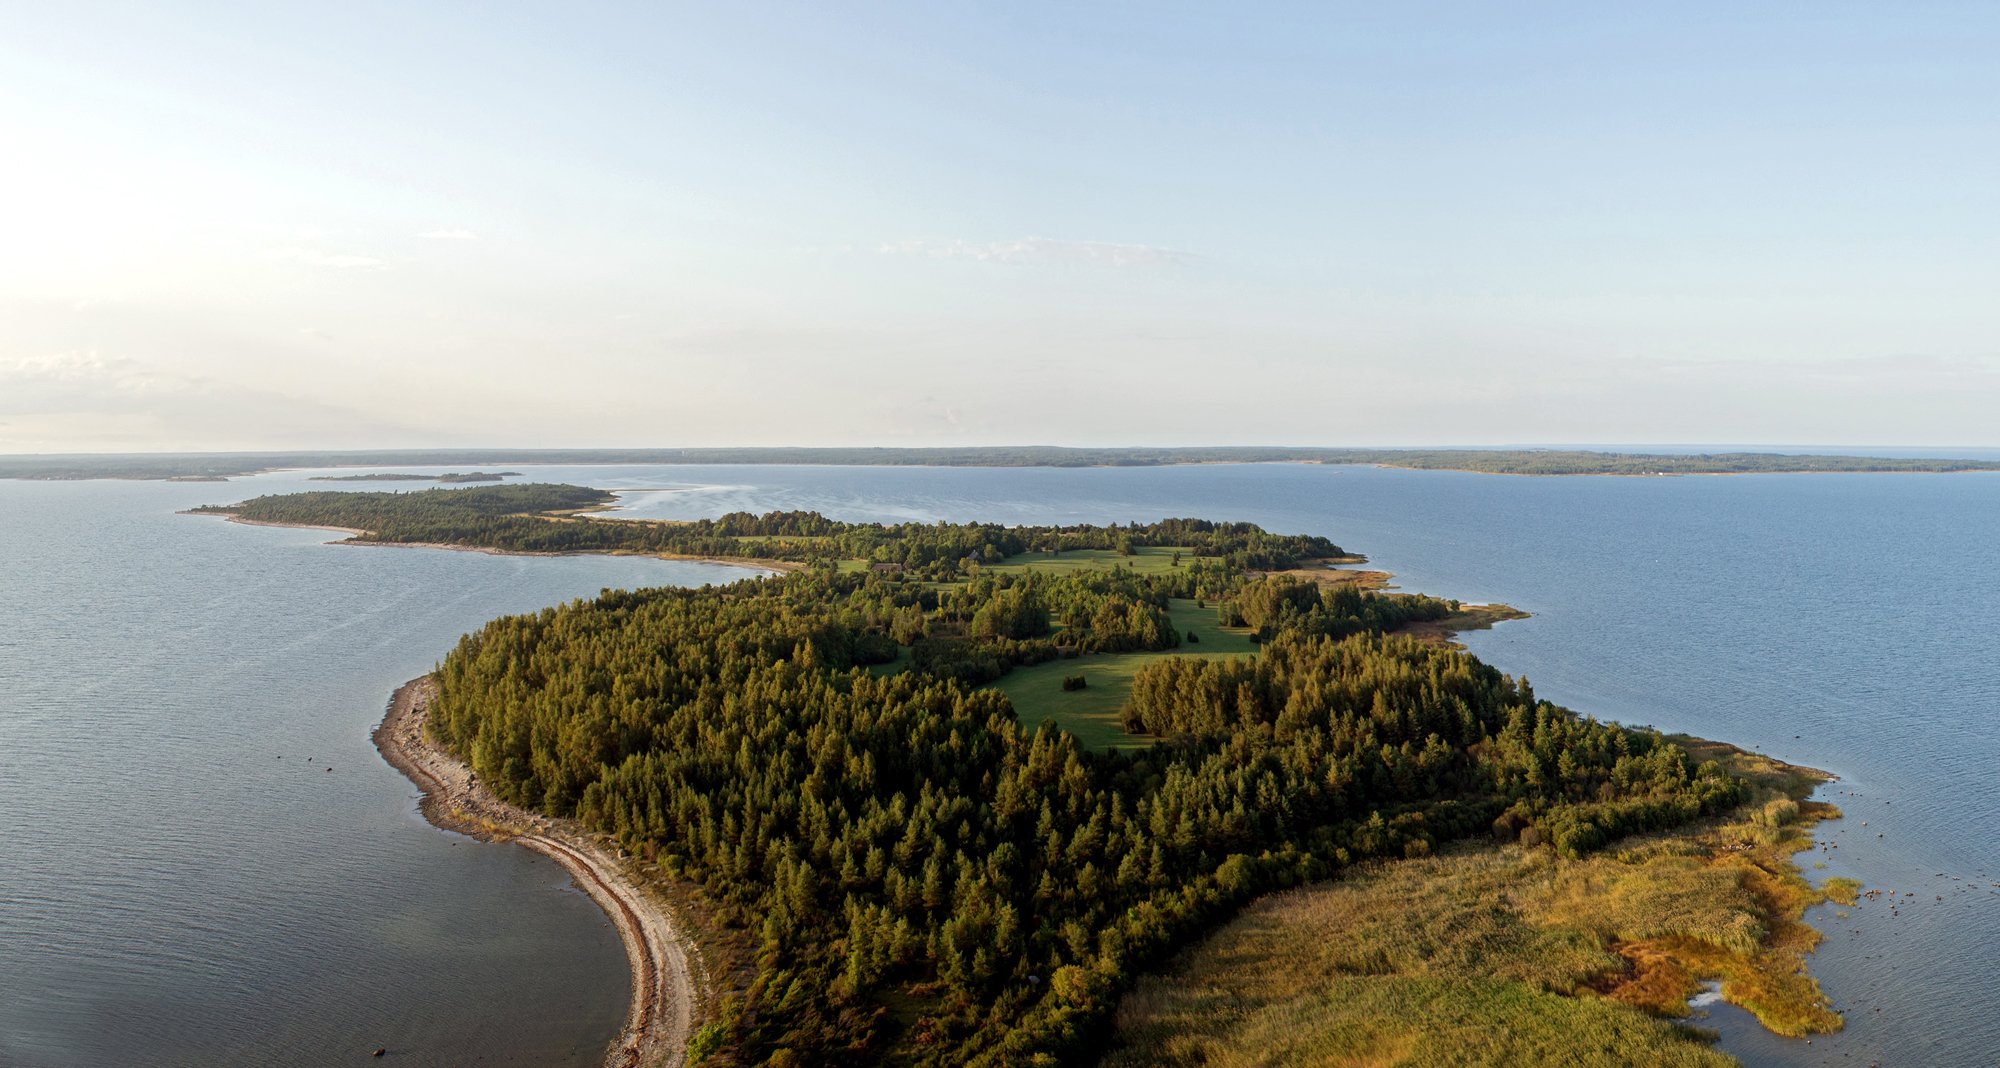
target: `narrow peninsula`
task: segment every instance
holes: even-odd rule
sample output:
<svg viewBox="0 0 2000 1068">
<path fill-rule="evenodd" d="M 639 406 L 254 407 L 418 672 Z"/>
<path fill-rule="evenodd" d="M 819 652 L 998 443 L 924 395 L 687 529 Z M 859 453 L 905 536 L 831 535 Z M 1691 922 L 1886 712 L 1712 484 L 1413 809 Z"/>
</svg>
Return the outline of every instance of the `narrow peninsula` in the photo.
<svg viewBox="0 0 2000 1068">
<path fill-rule="evenodd" d="M 621 591 L 483 625 L 397 696 L 377 740 L 430 797 L 425 811 L 450 826 L 518 840 L 556 856 L 612 915 L 633 954 L 636 1002 L 612 1064 L 683 1055 L 689 1065 L 1319 1064 L 1334 1047 L 1386 1058 L 1449 1049 L 1454 1063 L 1729 1064 L 1684 1017 L 1705 982 L 1786 1036 L 1837 1030 L 1842 1022 L 1803 965 L 1818 936 L 1801 918 L 1822 897 L 1790 860 L 1833 809 L 1807 798 L 1822 776 L 1709 742 L 1601 722 L 1559 706 L 1450 643 L 1452 631 L 1508 618 L 1512 610 L 1394 592 L 1329 539 L 1193 518 L 1130 525 L 860 524 L 792 511 L 673 523 L 600 518 L 605 492 L 571 485 L 502 485 L 458 490 L 293 494 L 211 509 L 243 520 L 343 528 L 364 544 L 431 544 L 509 552 L 635 552 L 761 562 L 793 570 L 719 586 Z"/>
</svg>

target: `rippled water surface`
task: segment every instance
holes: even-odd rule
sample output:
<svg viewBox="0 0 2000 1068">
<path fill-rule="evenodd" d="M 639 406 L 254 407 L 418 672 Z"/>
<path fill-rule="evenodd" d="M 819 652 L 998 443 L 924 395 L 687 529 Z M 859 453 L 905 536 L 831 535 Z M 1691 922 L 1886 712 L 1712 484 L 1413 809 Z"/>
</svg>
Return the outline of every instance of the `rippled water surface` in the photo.
<svg viewBox="0 0 2000 1068">
<path fill-rule="evenodd" d="M 408 785 L 376 759 L 366 739 L 387 694 L 483 619 L 617 586 L 709 580 L 723 569 L 614 558 L 523 559 L 423 550 L 326 548 L 325 535 L 172 516 L 179 507 L 304 486 L 288 473 L 216 484 L 0 484 L 0 806 L 15 840 L 0 855 L 0 1064 L 333 1063 L 375 1046 L 468 1050 L 463 1063 L 585 1064 L 617 1027 L 626 981 L 614 936 L 558 869 L 522 851 L 481 846 L 430 830 L 414 816 Z M 1551 698 L 1596 715 L 1724 739 L 1842 775 L 1825 793 L 1851 813 L 1823 833 L 1837 848 L 1803 858 L 1916 902 L 1812 916 L 1828 937 L 1812 966 L 1850 1020 L 1846 1033 L 1807 1043 L 1769 1038 L 1725 1006 L 1711 1020 L 1749 1064 L 1993 1065 L 2000 1053 L 2000 644 L 1989 614 L 2000 584 L 2000 476 L 1883 475 L 1544 479 L 1291 465 L 1077 470 L 772 467 L 530 467 L 530 477 L 624 490 L 627 515 L 678 518 L 800 507 L 854 520 L 1132 521 L 1181 516 L 1254 520 L 1278 531 L 1324 534 L 1395 572 L 1403 588 L 1522 606 L 1536 616 L 1469 637 L 1473 650 Z"/>
<path fill-rule="evenodd" d="M 402 1064 L 593 1065 L 623 1021 L 628 978 L 616 933 L 555 864 L 518 848 L 486 845 L 432 829 L 416 815 L 410 784 L 381 761 L 368 739 L 393 686 L 427 669 L 461 633 L 500 613 L 529 610 L 614 587 L 735 577 L 736 569 L 625 558 L 524 558 L 435 550 L 327 547 L 327 532 L 253 527 L 173 514 L 190 505 L 238 500 L 252 485 L 0 481 L 0 818 L 0 1066 L 295 1065 L 354 1063 L 386 1045 Z M 250 480 L 274 491 L 305 487 L 295 475 Z"/>
</svg>

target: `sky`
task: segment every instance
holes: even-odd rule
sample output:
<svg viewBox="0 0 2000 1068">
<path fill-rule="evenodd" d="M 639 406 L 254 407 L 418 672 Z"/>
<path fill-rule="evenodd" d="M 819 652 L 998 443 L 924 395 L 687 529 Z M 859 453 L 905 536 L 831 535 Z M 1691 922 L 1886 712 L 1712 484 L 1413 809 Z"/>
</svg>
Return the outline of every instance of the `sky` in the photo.
<svg viewBox="0 0 2000 1068">
<path fill-rule="evenodd" d="M 1568 4 L 350 3 L 13 3 L 0 10 L 0 452 L 487 446 L 1730 443 L 2000 446 L 2000 10 L 1986 4 Z"/>
</svg>

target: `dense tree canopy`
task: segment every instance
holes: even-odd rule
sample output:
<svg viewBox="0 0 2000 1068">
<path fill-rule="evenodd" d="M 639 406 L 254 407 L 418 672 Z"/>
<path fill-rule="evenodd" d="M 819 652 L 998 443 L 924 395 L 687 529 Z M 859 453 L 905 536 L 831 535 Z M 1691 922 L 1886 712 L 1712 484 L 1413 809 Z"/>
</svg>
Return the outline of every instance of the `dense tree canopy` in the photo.
<svg viewBox="0 0 2000 1068">
<path fill-rule="evenodd" d="M 1325 539 L 1276 537 L 1251 526 L 1184 521 L 1135 527 L 1007 528 L 985 525 L 855 525 L 792 512 L 672 525 L 545 519 L 528 513 L 599 503 L 595 490 L 504 485 L 484 490 L 264 498 L 235 509 L 248 516 L 370 528 L 378 538 L 547 547 L 661 545 L 679 552 L 744 537 L 817 566 L 722 587 L 621 592 L 491 623 L 466 638 L 442 661 L 432 730 L 504 798 L 600 830 L 700 886 L 725 919 L 753 933 L 755 979 L 727 1004 L 716 1061 L 822 1063 L 858 1056 L 902 1064 L 1057 1063 L 1085 1055 L 1126 983 L 1259 891 L 1325 876 L 1362 857 L 1420 855 L 1447 839 L 1490 832 L 1580 853 L 1627 829 L 1669 825 L 1737 803 L 1741 785 L 1656 736 L 1577 717 L 1468 655 L 1393 633 L 1411 619 L 1436 619 L 1452 605 L 1249 573 L 1339 552 Z M 1024 725 L 990 681 L 1016 666 L 1105 649 L 1159 653 L 1134 680 L 1127 720 L 1163 741 L 1131 752 L 1089 752 L 1054 724 Z M 1168 597 L 1204 597 L 1263 638 L 1255 657 L 1194 659 L 1171 654 L 1182 638 L 1164 614 Z M 1183 547 L 1187 565 L 1147 574 L 1125 566 L 1007 570 L 984 565 L 1023 551 L 1117 546 L 1120 542 Z M 836 568 L 839 552 L 905 569 Z"/>
<path fill-rule="evenodd" d="M 478 546 L 520 552 L 640 552 L 829 565 L 846 559 L 888 565 L 934 577 L 948 577 L 1028 551 L 1106 550 L 1126 546 L 1175 546 L 1212 569 L 1281 568 L 1342 555 L 1339 547 L 1321 537 L 1272 535 L 1251 524 L 1184 519 L 1120 526 L 1007 527 L 995 524 L 842 523 L 811 512 L 733 513 L 711 520 L 676 522 L 593 518 L 572 513 L 613 504 L 616 496 L 603 490 L 560 484 L 512 484 L 463 489 L 434 489 L 403 493 L 322 491 L 258 497 L 238 504 L 196 509 L 255 521 L 358 529 L 360 541 Z"/>
</svg>

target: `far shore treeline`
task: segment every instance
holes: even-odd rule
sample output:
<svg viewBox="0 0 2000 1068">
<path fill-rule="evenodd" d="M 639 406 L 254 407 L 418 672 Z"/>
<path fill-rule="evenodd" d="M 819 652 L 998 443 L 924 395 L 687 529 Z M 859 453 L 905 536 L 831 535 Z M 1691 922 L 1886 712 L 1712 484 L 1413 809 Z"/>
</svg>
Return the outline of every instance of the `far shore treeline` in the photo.
<svg viewBox="0 0 2000 1068">
<path fill-rule="evenodd" d="M 1339 557 L 1340 549 L 1322 537 L 1275 537 L 1251 525 L 1175 519 L 1145 527 L 1020 528 L 991 524 L 849 524 L 809 512 L 733 513 L 714 520 L 647 522 L 569 514 L 610 505 L 617 499 L 608 491 L 569 485 L 532 483 L 484 487 L 475 491 L 435 489 L 404 493 L 321 491 L 259 497 L 236 505 L 199 507 L 196 512 L 232 515 L 250 521 L 360 529 L 362 541 L 459 545 L 517 552 L 635 552 L 800 564 L 853 560 L 891 564 L 938 577 L 953 575 L 967 561 L 990 563 L 1033 549 L 1115 549 L 1146 545 L 1186 546 L 1208 572 L 1226 567 L 1268 569 L 1287 567 L 1302 560 Z"/>
<path fill-rule="evenodd" d="M 1073 448 L 1047 445 L 937 448 L 748 448 L 397 450 L 249 453 L 52 454 L 0 456 L 0 478 L 33 479 L 107 478 L 213 480 L 278 469 L 449 465 L 560 464 L 717 464 L 941 466 L 948 467 L 1086 467 L 1285 462 L 1365 465 L 1523 475 L 1671 475 L 1830 472 L 1937 472 L 2000 471 L 2000 460 L 1917 457 L 1890 457 L 1738 451 L 1706 454 L 1667 454 L 1576 449 L 1347 448 L 1238 446 L 1138 448 Z"/>
<path fill-rule="evenodd" d="M 707 1064 L 1047 1064 L 1076 1062 L 1100 1048 L 1122 990 L 1258 893 L 1327 877 L 1365 858 L 1423 856 L 1454 838 L 1496 836 L 1577 857 L 1631 831 L 1679 826 L 1744 802 L 1745 784 L 1656 733 L 1596 722 L 1552 704 L 1469 654 L 1395 633 L 1411 622 L 1443 618 L 1455 603 L 1312 581 L 1310 566 L 1342 555 L 1326 538 L 1274 535 L 1251 525 L 1185 520 L 1131 526 L 1005 527 L 983 524 L 847 524 L 804 512 L 667 524 L 537 514 L 598 506 L 607 495 L 581 487 L 512 485 L 463 490 L 266 497 L 222 510 L 248 519 L 368 529 L 367 538 L 544 551 L 633 550 L 797 561 L 801 570 L 717 587 L 619 592 L 490 623 L 463 639 L 440 664 L 432 731 L 503 798 L 602 831 L 698 895 L 744 947 L 740 983 L 721 997 L 689 1060 Z M 1126 720 L 1158 743 L 1090 750 L 1053 722 L 1026 722 L 990 682 L 1026 665 L 1114 650 L 1155 652 L 1134 680 Z M 1257 640 L 1255 656 L 1198 660 L 1171 652 L 1183 639 L 1166 614 L 1192 598 Z M 992 564 L 1081 552 L 1108 555 L 1108 567 L 1034 570 Z M 1172 545 L 1172 565 L 1147 571 L 1117 563 L 1125 554 Z"/>
</svg>

